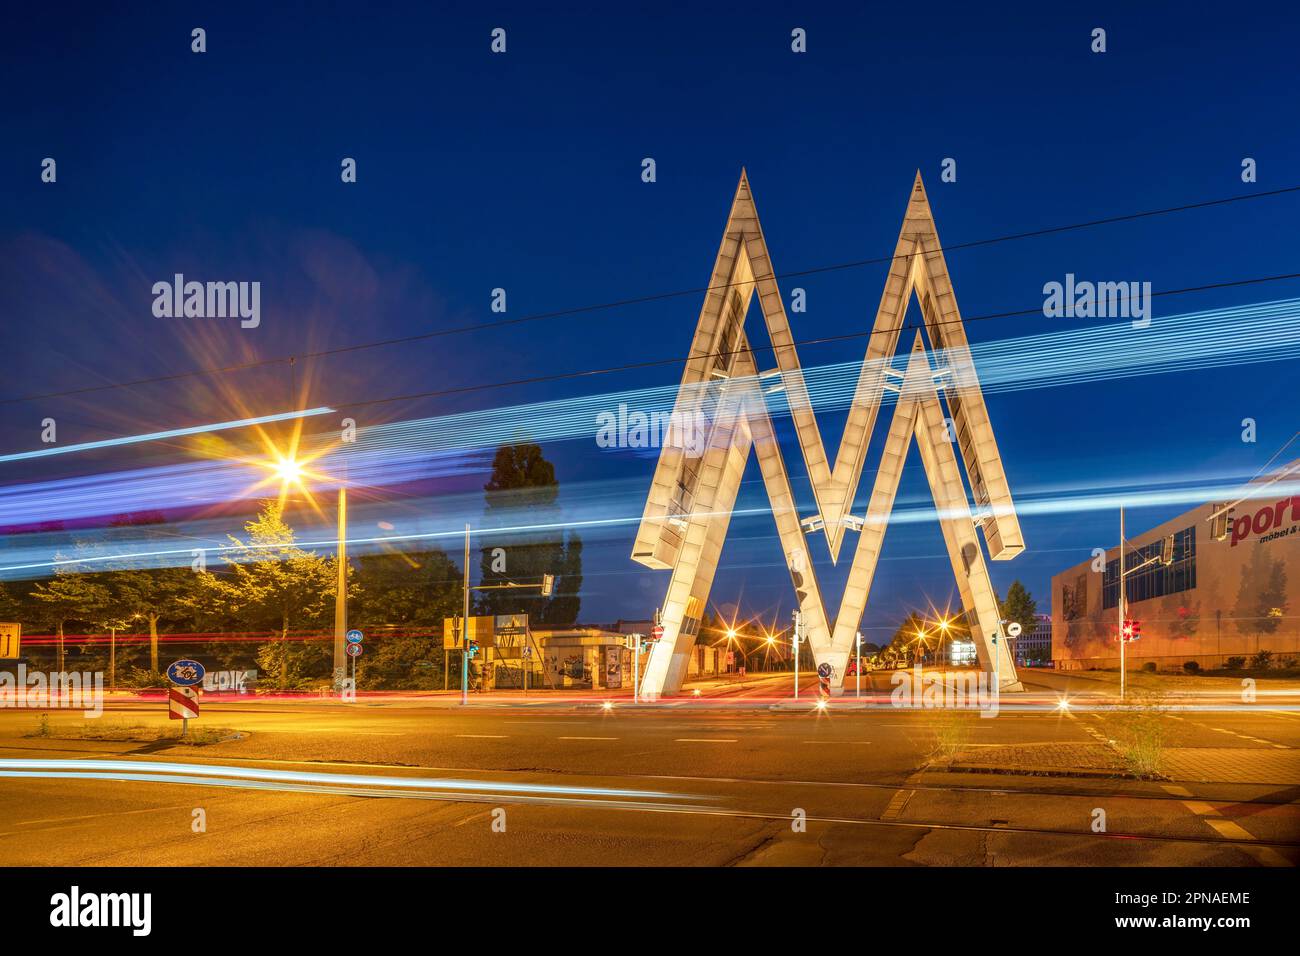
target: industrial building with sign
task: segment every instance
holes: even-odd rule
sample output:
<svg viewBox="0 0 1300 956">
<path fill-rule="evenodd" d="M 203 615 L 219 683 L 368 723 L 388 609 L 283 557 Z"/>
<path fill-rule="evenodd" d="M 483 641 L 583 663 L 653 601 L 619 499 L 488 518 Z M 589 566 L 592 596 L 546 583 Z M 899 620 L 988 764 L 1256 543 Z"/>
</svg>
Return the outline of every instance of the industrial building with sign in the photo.
<svg viewBox="0 0 1300 956">
<path fill-rule="evenodd" d="M 1203 669 L 1286 661 L 1300 653 L 1300 466 L 1300 460 L 1246 484 L 1234 500 L 1209 502 L 1140 534 L 1128 536 L 1124 554 L 1127 611 L 1133 634 L 1124 651 L 1129 669 L 1154 663 L 1159 669 L 1180 668 L 1192 660 Z M 1052 659 L 1060 669 L 1114 668 L 1119 664 L 1119 550 L 1111 547 L 1102 562 L 1100 555 L 1052 577 Z"/>
</svg>

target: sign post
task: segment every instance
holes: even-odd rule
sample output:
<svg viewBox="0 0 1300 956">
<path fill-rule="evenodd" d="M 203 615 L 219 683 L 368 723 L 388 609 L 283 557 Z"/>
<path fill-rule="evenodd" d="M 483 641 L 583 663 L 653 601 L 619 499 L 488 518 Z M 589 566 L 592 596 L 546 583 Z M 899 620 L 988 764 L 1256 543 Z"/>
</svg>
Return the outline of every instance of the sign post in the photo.
<svg viewBox="0 0 1300 956">
<path fill-rule="evenodd" d="M 2 622 L 0 626 L 0 660 L 9 659 L 16 659 L 20 657 L 21 649 L 21 624 L 14 622 Z"/>
<path fill-rule="evenodd" d="M 794 677 L 794 698 L 798 701 L 799 693 L 799 652 L 801 621 L 801 615 L 799 610 L 794 610 L 793 615 L 792 642 L 792 650 Z"/>
<path fill-rule="evenodd" d="M 356 671 L 357 659 L 363 651 L 362 644 L 364 636 L 362 631 L 358 629 L 349 629 L 345 636 L 346 644 L 345 651 L 351 659 L 351 690 L 353 703 L 356 699 Z"/>
<path fill-rule="evenodd" d="M 169 665 L 166 671 L 167 677 L 175 686 L 169 688 L 168 700 L 169 706 L 169 719 L 182 719 L 182 738 L 187 732 L 189 719 L 199 717 L 199 693 L 195 686 L 201 683 L 206 673 L 204 665 L 196 660 L 188 659 L 180 659 Z"/>
<path fill-rule="evenodd" d="M 826 700 L 830 695 L 830 681 L 833 674 L 833 668 L 829 663 L 824 662 L 818 666 L 819 692 L 821 699 Z"/>
<path fill-rule="evenodd" d="M 639 676 L 640 668 L 639 663 L 642 635 L 638 634 L 631 635 L 633 641 L 634 657 L 634 703 L 639 703 Z"/>
<path fill-rule="evenodd" d="M 1000 667 L 1001 647 L 1002 641 L 996 636 L 994 639 L 997 652 L 996 656 L 995 675 L 994 680 L 1000 692 Z M 1018 637 L 1022 631 L 1022 625 L 1017 622 L 1009 622 L 1005 628 L 1005 632 L 1008 639 L 1013 639 Z"/>
<path fill-rule="evenodd" d="M 861 693 L 861 673 L 862 669 L 861 660 L 861 654 L 862 636 L 859 630 L 856 634 L 855 640 L 856 650 L 856 666 L 855 670 L 856 690 L 856 696 L 860 699 Z"/>
<path fill-rule="evenodd" d="M 181 737 L 187 733 L 189 718 L 199 718 L 199 702 L 198 691 L 192 687 L 184 686 L 174 686 L 169 689 L 169 719 L 182 719 Z"/>
</svg>

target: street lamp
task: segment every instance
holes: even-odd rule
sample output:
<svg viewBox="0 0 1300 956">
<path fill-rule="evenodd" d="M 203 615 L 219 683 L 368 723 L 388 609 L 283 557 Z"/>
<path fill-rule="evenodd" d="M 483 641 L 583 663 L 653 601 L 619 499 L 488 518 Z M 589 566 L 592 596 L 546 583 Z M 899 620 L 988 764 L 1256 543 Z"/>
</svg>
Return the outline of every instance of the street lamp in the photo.
<svg viewBox="0 0 1300 956">
<path fill-rule="evenodd" d="M 462 652 L 461 663 L 461 705 L 468 704 L 468 677 L 469 643 L 468 637 L 470 602 L 470 591 L 537 589 L 542 597 L 550 597 L 554 595 L 555 579 L 554 574 L 544 574 L 540 583 L 532 584 L 522 584 L 511 582 L 493 585 L 470 585 L 470 555 L 471 525 L 466 522 L 464 533 L 463 586 L 463 615 L 461 619 L 460 632 Z M 487 671 L 487 660 L 485 651 L 483 677 L 479 684 L 480 692 L 486 691 Z M 543 675 L 551 682 L 543 660 Z M 597 684 L 593 673 L 593 690 Z M 531 637 L 525 638 L 531 642 Z"/>
<path fill-rule="evenodd" d="M 333 687 L 340 691 L 346 670 L 347 594 L 347 569 L 346 546 L 347 508 L 346 485 L 341 480 L 338 485 L 336 554 L 337 572 L 333 643 Z M 270 467 L 280 479 L 283 486 L 291 485 L 305 489 L 306 472 L 303 464 L 292 455 L 279 457 Z"/>
<path fill-rule="evenodd" d="M 1128 575 L 1138 572 L 1153 564 L 1169 565 L 1173 563 L 1174 540 L 1172 536 L 1166 536 L 1161 551 L 1135 567 L 1125 570 L 1125 553 L 1124 508 L 1120 507 L 1120 538 L 1118 552 L 1117 603 L 1119 629 L 1118 636 L 1120 647 L 1120 696 L 1123 701 L 1126 695 L 1126 648 L 1127 640 L 1125 630 L 1127 615 L 1126 579 Z"/>
<path fill-rule="evenodd" d="M 856 658 L 855 676 L 856 692 L 855 696 L 860 698 L 861 690 L 861 654 L 862 636 L 859 630 L 855 636 Z"/>
<path fill-rule="evenodd" d="M 303 469 L 301 463 L 290 457 L 282 457 L 277 463 L 273 465 L 273 469 L 284 484 L 301 485 L 303 477 Z"/>
</svg>

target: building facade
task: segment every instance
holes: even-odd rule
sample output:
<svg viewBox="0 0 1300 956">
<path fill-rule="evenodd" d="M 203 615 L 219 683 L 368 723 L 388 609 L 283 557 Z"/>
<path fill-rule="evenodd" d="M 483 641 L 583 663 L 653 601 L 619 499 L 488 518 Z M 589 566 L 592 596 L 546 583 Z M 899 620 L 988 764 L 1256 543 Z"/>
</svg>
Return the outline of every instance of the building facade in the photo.
<svg viewBox="0 0 1300 956">
<path fill-rule="evenodd" d="M 1125 552 L 1127 619 L 1138 622 L 1140 636 L 1126 646 L 1126 663 L 1131 668 L 1153 663 L 1160 669 L 1181 668 L 1190 660 L 1205 669 L 1233 665 L 1237 657 L 1248 663 L 1267 650 L 1275 662 L 1300 656 L 1300 464 L 1300 459 L 1243 487 L 1236 502 L 1209 502 L 1143 533 L 1127 535 Z M 1057 669 L 1115 668 L 1119 666 L 1118 548 L 1057 574 L 1052 580 L 1052 656 Z"/>
<path fill-rule="evenodd" d="M 1013 646 L 1017 665 L 1024 666 L 1049 666 L 1052 660 L 1052 616 L 1048 614 L 1037 614 L 1034 630 L 1024 632 L 1014 640 Z"/>
</svg>

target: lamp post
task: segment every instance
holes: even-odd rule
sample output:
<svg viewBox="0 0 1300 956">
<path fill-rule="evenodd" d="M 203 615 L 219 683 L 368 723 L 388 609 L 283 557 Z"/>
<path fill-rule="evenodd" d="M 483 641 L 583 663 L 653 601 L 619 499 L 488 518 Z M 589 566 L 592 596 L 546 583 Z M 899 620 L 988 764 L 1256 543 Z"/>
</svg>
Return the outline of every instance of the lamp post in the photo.
<svg viewBox="0 0 1300 956">
<path fill-rule="evenodd" d="M 346 554 L 347 508 L 346 485 L 340 484 L 338 489 L 337 510 L 337 571 L 334 625 L 333 659 L 334 686 L 336 691 L 341 691 L 346 672 L 346 643 L 345 639 L 348 628 L 347 619 L 347 559 Z"/>
<path fill-rule="evenodd" d="M 551 597 L 554 592 L 554 574 L 544 574 L 540 584 L 518 584 L 510 582 L 504 584 L 472 586 L 470 582 L 470 546 L 471 526 L 466 522 L 465 529 L 463 567 L 463 612 L 460 628 L 460 643 L 462 650 L 461 685 L 461 705 L 468 704 L 468 664 L 469 658 L 468 625 L 471 590 L 485 591 L 490 590 L 531 589 L 539 589 L 542 597 Z M 486 651 L 485 653 L 483 682 L 479 685 L 481 690 L 486 690 Z M 546 675 L 546 663 L 542 660 L 543 674 Z M 521 650 L 521 669 L 523 659 Z M 529 634 L 526 627 L 525 635 Z M 525 640 L 532 640 L 526 636 Z M 595 685 L 593 676 L 593 689 Z"/>
<path fill-rule="evenodd" d="M 799 695 L 799 654 L 801 638 L 802 619 L 800 610 L 796 609 L 793 613 L 792 644 L 792 650 L 794 677 L 794 697 L 797 701 Z"/>
<path fill-rule="evenodd" d="M 460 626 L 460 641 L 462 652 L 462 688 L 461 702 L 464 706 L 468 701 L 468 662 L 469 658 L 468 625 L 470 594 L 470 524 L 466 522 L 465 527 L 463 567 L 463 613 Z"/>
<path fill-rule="evenodd" d="M 340 479 L 337 502 L 337 534 L 336 539 L 337 569 L 333 645 L 333 686 L 336 691 L 341 691 L 347 668 L 346 639 L 347 625 L 347 574 L 346 541 L 347 503 L 345 470 L 344 477 Z M 303 463 L 292 457 L 282 457 L 270 466 L 280 477 L 282 484 L 304 488 L 304 476 Z"/>
<path fill-rule="evenodd" d="M 855 678 L 856 686 L 856 696 L 860 698 L 861 694 L 861 654 L 862 636 L 859 630 L 855 635 L 856 658 Z"/>
<path fill-rule="evenodd" d="M 1118 559 L 1118 594 L 1117 598 L 1118 618 L 1118 635 L 1120 646 L 1120 693 L 1121 701 L 1125 699 L 1126 691 L 1126 643 L 1124 629 L 1124 625 L 1126 618 L 1126 586 L 1124 564 L 1125 537 L 1124 526 L 1124 510 L 1121 505 L 1120 512 L 1120 525 Z"/>
<path fill-rule="evenodd" d="M 1123 701 L 1126 695 L 1126 646 L 1128 639 L 1126 634 L 1127 608 L 1126 581 L 1127 576 L 1153 565 L 1169 566 L 1174 560 L 1175 538 L 1171 535 L 1164 538 L 1160 551 L 1134 567 L 1126 570 L 1125 565 L 1125 551 L 1124 508 L 1120 507 L 1120 539 L 1118 559 L 1118 593 L 1117 598 L 1118 620 L 1118 636 L 1120 644 L 1120 696 Z"/>
</svg>

